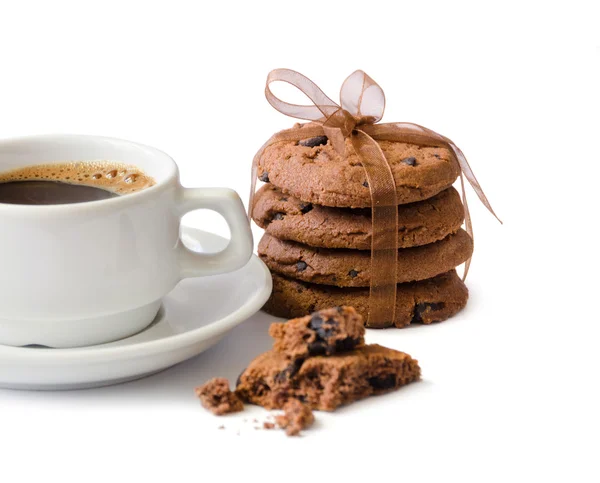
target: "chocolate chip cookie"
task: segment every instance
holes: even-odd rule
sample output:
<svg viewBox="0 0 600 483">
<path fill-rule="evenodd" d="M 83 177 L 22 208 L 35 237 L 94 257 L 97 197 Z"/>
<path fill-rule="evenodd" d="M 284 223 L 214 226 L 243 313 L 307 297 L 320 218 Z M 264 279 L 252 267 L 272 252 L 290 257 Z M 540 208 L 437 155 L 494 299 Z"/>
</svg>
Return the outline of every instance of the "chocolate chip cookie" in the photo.
<svg viewBox="0 0 600 483">
<path fill-rule="evenodd" d="M 404 327 L 412 323 L 429 324 L 447 319 L 465 307 L 468 297 L 468 290 L 454 270 L 424 281 L 398 284 L 397 289 L 395 320 L 390 320 L 386 326 Z M 352 306 L 366 319 L 368 315 L 369 288 L 344 288 L 306 283 L 281 276 L 273 273 L 273 290 L 270 298 L 264 307 L 265 311 L 275 316 L 287 318 L 299 317 L 317 310 L 333 306 L 345 305 Z"/>
<path fill-rule="evenodd" d="M 404 353 L 374 344 L 362 346 L 352 351 L 328 356 L 317 356 L 293 362 L 283 353 L 275 351 L 266 352 L 257 357 L 240 376 L 236 392 L 244 401 L 260 405 L 268 409 L 282 408 L 290 399 L 298 399 L 311 409 L 331 411 L 340 406 L 372 395 L 376 395 L 391 391 L 420 378 L 420 368 L 417 361 Z"/>
<path fill-rule="evenodd" d="M 363 319 L 353 307 L 334 307 L 324 309 L 307 316 L 290 320 L 284 323 L 272 323 L 269 329 L 270 336 L 275 340 L 273 349 L 278 352 L 285 353 L 292 359 L 306 358 L 315 355 L 327 355 L 350 350 L 364 344 L 364 335 L 365 331 Z"/>
<path fill-rule="evenodd" d="M 315 247 L 342 248 L 365 250 L 371 250 L 372 221 L 370 208 L 356 209 L 326 207 L 304 202 L 290 195 L 286 195 L 271 184 L 266 184 L 256 194 L 253 211 L 253 220 L 269 234 L 279 239 L 293 241 Z M 422 201 L 399 206 L 398 211 L 398 248 L 404 248 L 429 244 L 442 239 L 459 230 L 464 218 L 464 211 L 458 192 L 453 188 L 449 188 L 430 198 Z"/>
<path fill-rule="evenodd" d="M 314 138 L 304 139 L 298 142 L 280 142 L 267 147 L 258 161 L 258 176 L 261 181 L 270 182 L 285 193 L 293 196 L 307 203 L 335 207 L 363 208 L 371 206 L 371 197 L 364 169 L 353 148 L 350 139 L 346 139 L 346 154 L 343 158 L 335 150 L 325 135 Z M 398 204 L 403 204 L 427 199 L 450 187 L 460 174 L 460 167 L 448 149 L 443 147 L 423 147 L 410 144 L 380 140 L 379 144 L 389 164 L 395 180 Z M 301 131 L 303 125 L 296 125 L 297 130 Z"/>
<path fill-rule="evenodd" d="M 280 240 L 266 233 L 259 242 L 258 254 L 272 272 L 308 282 L 343 287 L 368 287 L 371 279 L 371 255 L 370 251 L 315 248 L 293 242 Z M 397 283 L 427 279 L 451 270 L 467 260 L 471 256 L 473 249 L 472 238 L 462 229 L 456 233 L 432 244 L 398 250 Z"/>
</svg>

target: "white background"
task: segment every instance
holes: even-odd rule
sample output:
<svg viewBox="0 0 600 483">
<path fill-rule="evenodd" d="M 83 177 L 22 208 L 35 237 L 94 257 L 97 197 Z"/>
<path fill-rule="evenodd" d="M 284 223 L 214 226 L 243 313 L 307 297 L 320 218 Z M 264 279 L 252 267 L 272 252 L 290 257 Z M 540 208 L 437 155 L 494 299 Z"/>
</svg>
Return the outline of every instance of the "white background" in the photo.
<svg viewBox="0 0 600 483">
<path fill-rule="evenodd" d="M 0 138 L 41 133 L 84 133 L 119 137 L 152 145 L 169 153 L 179 163 L 184 186 L 231 186 L 247 199 L 251 156 L 272 133 L 295 122 L 271 109 L 262 95 L 266 74 L 275 67 L 290 67 L 307 75 L 335 99 L 342 80 L 357 68 L 363 69 L 384 88 L 388 102 L 384 121 L 414 121 L 449 136 L 463 149 L 504 226 L 497 223 L 469 192 L 475 227 L 476 251 L 468 281 L 471 297 L 468 307 L 454 319 L 436 326 L 368 332 L 368 340 L 406 351 L 421 361 L 424 381 L 392 394 L 358 403 L 331 414 L 317 414 L 317 426 L 300 438 L 287 438 L 280 432 L 255 431 L 242 418 L 266 417 L 261 408 L 222 420 L 204 411 L 193 395 L 193 387 L 215 374 L 234 378 L 250 359 L 269 344 L 266 332 L 270 317 L 260 313 L 204 355 L 151 378 L 111 388 L 61 393 L 34 393 L 0 390 L 0 481 L 209 481 L 243 477 L 245 481 L 334 481 L 359 479 L 414 482 L 529 481 L 598 481 L 598 347 L 599 342 L 598 257 L 594 233 L 598 219 L 598 103 L 600 44 L 593 2 L 496 2 L 405 2 L 401 1 L 287 2 L 137 2 L 105 0 L 101 2 L 0 2 Z M 218 233 L 228 233 L 221 220 L 201 214 L 187 220 Z"/>
</svg>

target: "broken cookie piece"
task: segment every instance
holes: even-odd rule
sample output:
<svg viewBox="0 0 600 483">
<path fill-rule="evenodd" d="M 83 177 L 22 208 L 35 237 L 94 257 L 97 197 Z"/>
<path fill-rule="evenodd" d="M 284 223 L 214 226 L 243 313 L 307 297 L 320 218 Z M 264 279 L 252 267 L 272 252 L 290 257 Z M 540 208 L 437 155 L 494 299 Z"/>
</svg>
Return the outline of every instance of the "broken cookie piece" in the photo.
<svg viewBox="0 0 600 483">
<path fill-rule="evenodd" d="M 373 344 L 361 346 L 349 352 L 336 353 L 330 356 L 315 356 L 304 359 L 291 360 L 286 354 L 273 350 L 259 355 L 240 376 L 236 392 L 244 401 L 262 406 L 268 409 L 278 409 L 291 399 L 298 399 L 312 409 L 331 411 L 342 405 L 370 396 L 389 392 L 420 378 L 420 369 L 417 361 L 408 354 Z"/>
<path fill-rule="evenodd" d="M 312 425 L 314 421 L 314 416 L 310 408 L 298 400 L 296 399 L 289 399 L 283 406 L 284 414 L 280 415 L 276 417 L 276 423 L 283 429 L 285 429 L 288 436 L 294 436 L 299 435 L 300 431 Z"/>
<path fill-rule="evenodd" d="M 274 351 L 287 354 L 291 359 L 300 359 L 316 355 L 330 355 L 335 353 L 348 351 L 364 344 L 364 322 L 362 317 L 353 307 L 336 307 L 322 310 L 307 316 L 290 320 L 283 323 L 275 323 L 270 326 L 269 333 L 275 340 L 274 345 Z"/>
<path fill-rule="evenodd" d="M 199 398 L 203 407 L 207 409 L 216 415 L 222 415 L 230 413 L 243 411 L 243 404 L 239 397 L 235 393 L 230 390 L 229 381 L 224 378 L 213 378 L 203 385 L 196 388 L 195 393 Z"/>
</svg>

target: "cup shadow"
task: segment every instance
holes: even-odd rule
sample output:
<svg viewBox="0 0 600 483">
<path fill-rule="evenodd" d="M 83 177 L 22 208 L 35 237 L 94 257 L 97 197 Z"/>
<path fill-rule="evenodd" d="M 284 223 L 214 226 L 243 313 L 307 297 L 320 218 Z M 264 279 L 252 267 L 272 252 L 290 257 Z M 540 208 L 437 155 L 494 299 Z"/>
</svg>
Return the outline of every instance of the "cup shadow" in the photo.
<svg viewBox="0 0 600 483">
<path fill-rule="evenodd" d="M 215 346 L 195 357 L 158 373 L 136 380 L 111 386 L 87 389 L 62 391 L 44 391 L 36 392 L 26 391 L 28 398 L 58 401 L 79 402 L 96 404 L 105 402 L 112 404 L 116 399 L 121 404 L 134 403 L 139 406 L 149 406 L 168 402 L 186 405 L 199 404 L 194 395 L 194 388 L 213 377 L 228 377 L 232 388 L 240 374 L 254 357 L 272 347 L 272 340 L 268 334 L 269 325 L 273 322 L 282 320 L 262 312 L 258 312 L 230 332 Z"/>
<path fill-rule="evenodd" d="M 173 367 L 142 379 L 110 387 L 93 389 L 81 392 L 97 393 L 93 397 L 104 397 L 103 392 L 117 394 L 121 397 L 129 397 L 136 400 L 142 399 L 183 401 L 191 399 L 191 403 L 198 404 L 192 396 L 195 387 L 214 377 L 226 377 L 233 387 L 239 375 L 257 355 L 270 349 L 272 345 L 272 340 L 268 334 L 269 325 L 273 322 L 281 320 L 262 312 L 258 312 L 230 332 L 215 346 L 194 358 L 183 362 Z"/>
</svg>

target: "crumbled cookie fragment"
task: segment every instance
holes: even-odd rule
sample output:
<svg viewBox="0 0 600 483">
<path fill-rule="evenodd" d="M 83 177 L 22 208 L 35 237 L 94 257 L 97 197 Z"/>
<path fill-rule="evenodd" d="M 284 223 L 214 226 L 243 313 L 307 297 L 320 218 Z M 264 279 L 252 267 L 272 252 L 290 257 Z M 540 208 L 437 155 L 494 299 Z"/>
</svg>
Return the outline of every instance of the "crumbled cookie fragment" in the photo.
<svg viewBox="0 0 600 483">
<path fill-rule="evenodd" d="M 364 322 L 362 316 L 352 307 L 343 306 L 325 309 L 304 317 L 293 319 L 283 323 L 275 323 L 270 326 L 269 333 L 275 340 L 273 350 L 287 354 L 293 360 L 316 355 L 329 355 L 340 352 L 348 351 L 364 344 Z"/>
<path fill-rule="evenodd" d="M 242 411 L 243 409 L 243 403 L 235 393 L 230 390 L 229 381 L 224 378 L 213 378 L 203 385 L 196 388 L 195 393 L 199 398 L 203 407 L 207 409 L 216 415 L 220 415 Z"/>
<path fill-rule="evenodd" d="M 286 430 L 286 434 L 289 436 L 294 436 L 299 435 L 300 431 L 312 425 L 314 421 L 314 416 L 310 408 L 297 399 L 290 399 L 283 405 L 284 414 L 277 416 L 276 419 L 277 425 Z"/>
<path fill-rule="evenodd" d="M 275 428 L 275 424 L 271 422 L 264 422 L 263 424 L 263 428 L 267 430 L 270 430 Z"/>
<path fill-rule="evenodd" d="M 298 399 L 312 409 L 332 411 L 338 407 L 372 395 L 376 395 L 397 389 L 419 379 L 420 373 L 418 362 L 407 354 L 374 344 L 361 346 L 349 352 L 342 352 L 327 356 L 314 356 L 293 361 L 285 354 L 272 350 L 258 356 L 241 375 L 236 391 L 239 396 L 246 402 L 259 405 L 269 409 L 280 409 L 291 399 Z"/>
</svg>

